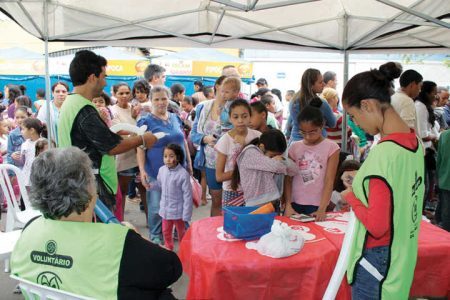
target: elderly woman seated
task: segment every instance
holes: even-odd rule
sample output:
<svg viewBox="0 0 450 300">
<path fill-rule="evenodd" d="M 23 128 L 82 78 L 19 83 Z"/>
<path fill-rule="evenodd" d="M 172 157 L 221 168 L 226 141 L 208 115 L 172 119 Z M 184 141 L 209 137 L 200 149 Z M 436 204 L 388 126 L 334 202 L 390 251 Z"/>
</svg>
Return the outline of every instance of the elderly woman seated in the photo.
<svg viewBox="0 0 450 300">
<path fill-rule="evenodd" d="M 181 264 L 176 254 L 151 243 L 143 238 L 133 230 L 121 225 L 92 223 L 93 212 L 96 201 L 96 188 L 89 158 L 84 152 L 74 147 L 60 149 L 54 149 L 44 152 L 36 158 L 32 166 L 30 200 L 34 208 L 39 209 L 43 215 L 32 220 L 25 227 L 11 257 L 11 266 L 12 274 L 33 282 L 80 295 L 100 299 L 174 299 L 168 287 L 180 277 L 182 272 Z"/>
</svg>

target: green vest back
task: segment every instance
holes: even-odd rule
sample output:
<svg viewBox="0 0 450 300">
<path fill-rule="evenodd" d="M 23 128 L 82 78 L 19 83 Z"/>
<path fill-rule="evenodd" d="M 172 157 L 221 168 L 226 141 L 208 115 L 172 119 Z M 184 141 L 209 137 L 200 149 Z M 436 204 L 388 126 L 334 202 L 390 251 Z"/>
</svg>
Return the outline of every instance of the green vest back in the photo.
<svg viewBox="0 0 450 300">
<path fill-rule="evenodd" d="M 373 148 L 368 157 L 355 177 L 353 183 L 353 191 L 357 197 L 364 205 L 368 206 L 369 181 L 372 177 L 384 180 L 389 187 L 392 195 L 391 204 L 392 209 L 391 222 L 391 239 L 389 265 L 386 277 L 381 282 L 381 299 L 408 299 L 410 288 L 412 283 L 417 256 L 418 238 L 424 192 L 424 159 L 422 145 L 418 142 L 418 147 L 415 151 L 411 151 L 391 141 L 385 141 Z M 368 233 L 363 224 L 357 218 L 354 238 L 350 252 L 350 258 L 347 273 L 348 283 L 353 283 L 355 268 L 361 259 Z"/>
<path fill-rule="evenodd" d="M 121 225 L 78 222 L 58 221 L 40 217 L 34 221 L 25 229 L 16 245 L 11 257 L 11 273 L 19 277 L 43 285 L 85 296 L 89 296 L 98 299 L 117 299 L 119 269 L 126 235 L 129 229 Z"/>
<path fill-rule="evenodd" d="M 77 94 L 68 95 L 61 108 L 58 126 L 58 147 L 68 147 L 74 145 L 72 144 L 71 135 L 72 127 L 76 117 L 81 109 L 87 105 L 95 107 L 89 100 Z M 114 157 L 109 155 L 103 155 L 99 169 L 99 173 L 103 180 L 111 190 L 114 195 L 117 191 L 118 187 L 118 181 L 116 167 Z"/>
</svg>

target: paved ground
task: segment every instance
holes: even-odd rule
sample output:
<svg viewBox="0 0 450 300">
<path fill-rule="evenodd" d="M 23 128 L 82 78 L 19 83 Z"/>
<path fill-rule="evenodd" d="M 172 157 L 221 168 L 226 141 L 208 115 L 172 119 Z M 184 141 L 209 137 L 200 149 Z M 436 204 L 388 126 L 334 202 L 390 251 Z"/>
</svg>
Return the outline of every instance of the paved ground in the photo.
<svg viewBox="0 0 450 300">
<path fill-rule="evenodd" d="M 145 214 L 139 211 L 139 206 L 128 201 L 127 203 L 125 214 L 125 219 L 135 225 L 141 234 L 148 237 L 148 228 L 146 228 Z M 22 295 L 14 295 L 12 292 L 16 285 L 16 281 L 10 279 L 8 274 L 3 272 L 4 266 L 3 262 L 0 262 L 0 300 L 10 300 L 23 299 Z M 175 297 L 179 299 L 185 299 L 185 297 L 189 280 L 185 274 L 172 286 Z M 196 209 L 194 207 L 193 217 L 193 221 L 201 219 L 209 216 L 210 206 L 210 200 L 207 206 L 202 206 Z M 0 230 L 4 230 L 4 224 L 6 216 L 4 213 L 2 216 Z M 178 245 L 176 241 L 175 248 L 177 251 Z"/>
</svg>

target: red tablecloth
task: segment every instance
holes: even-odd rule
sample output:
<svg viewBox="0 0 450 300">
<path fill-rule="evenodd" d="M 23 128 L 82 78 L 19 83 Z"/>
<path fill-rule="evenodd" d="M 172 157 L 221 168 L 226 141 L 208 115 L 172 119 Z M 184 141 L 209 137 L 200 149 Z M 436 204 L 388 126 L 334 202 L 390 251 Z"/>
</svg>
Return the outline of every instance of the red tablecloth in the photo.
<svg viewBox="0 0 450 300">
<path fill-rule="evenodd" d="M 179 255 L 182 262 L 184 270 L 190 278 L 187 299 L 321 299 L 327 286 L 337 260 L 343 238 L 342 225 L 334 228 L 320 226 L 314 223 L 301 223 L 281 216 L 280 220 L 291 225 L 300 225 L 308 228 L 315 238 L 306 242 L 304 248 L 296 255 L 281 259 L 275 259 L 263 256 L 245 247 L 245 241 L 225 241 L 218 238 L 220 234 L 218 230 L 223 224 L 223 217 L 213 217 L 194 222 L 184 237 L 180 247 Z M 411 295 L 445 296 L 450 293 L 450 234 L 428 223 L 423 223 L 419 237 L 419 256 Z M 350 289 L 345 279 L 338 293 L 337 299 L 350 299 Z M 337 225 L 346 223 L 338 220 Z"/>
</svg>

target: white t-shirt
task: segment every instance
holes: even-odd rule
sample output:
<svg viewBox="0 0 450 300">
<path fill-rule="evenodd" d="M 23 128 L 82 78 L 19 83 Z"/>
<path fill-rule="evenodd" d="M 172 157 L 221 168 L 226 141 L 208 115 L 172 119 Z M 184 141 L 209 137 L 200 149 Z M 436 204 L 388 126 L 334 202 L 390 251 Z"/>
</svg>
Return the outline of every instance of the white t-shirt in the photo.
<svg viewBox="0 0 450 300">
<path fill-rule="evenodd" d="M 428 111 L 426 107 L 423 103 L 419 101 L 415 101 L 415 107 L 417 115 L 417 128 L 418 126 L 417 135 L 422 139 L 431 135 L 432 133 L 432 127 L 428 120 L 429 116 L 429 115 Z M 425 148 L 429 148 L 433 145 L 431 141 L 426 141 L 428 142 L 423 142 L 423 144 Z"/>
<path fill-rule="evenodd" d="M 122 108 L 117 105 L 111 106 L 111 111 L 113 116 L 112 125 L 115 125 L 120 123 L 124 123 L 132 125 L 136 125 L 136 120 L 132 117 L 131 113 L 132 109 L 130 104 L 127 109 Z M 136 152 L 135 148 L 129 151 L 116 156 L 116 167 L 118 172 L 127 170 L 133 168 L 137 166 Z"/>
<path fill-rule="evenodd" d="M 227 156 L 224 172 L 226 172 L 234 170 L 237 158 L 243 148 L 241 144 L 236 142 L 227 132 L 219 140 L 215 146 L 215 150 Z M 247 135 L 245 139 L 246 146 L 251 141 L 261 135 L 261 132 L 252 129 L 248 129 Z M 223 190 L 232 191 L 231 184 L 231 180 L 223 181 Z"/>
<path fill-rule="evenodd" d="M 4 135 L 0 136 L 0 149 L 3 153 L 3 151 L 7 151 L 8 137 L 8 135 Z"/>
<path fill-rule="evenodd" d="M 21 146 L 21 152 L 20 150 L 21 158 L 24 159 L 24 164 L 22 170 L 23 175 L 25 180 L 25 186 L 31 186 L 30 180 L 31 168 L 33 162 L 35 158 L 35 145 L 37 140 L 35 141 L 31 141 L 30 139 L 26 139 Z"/>
<path fill-rule="evenodd" d="M 395 94 L 391 96 L 391 104 L 395 110 L 405 122 L 409 127 L 415 129 L 416 134 L 418 130 L 417 121 L 416 109 L 415 107 L 414 100 L 404 93 L 405 92 L 400 91 L 395 93 Z"/>
</svg>

